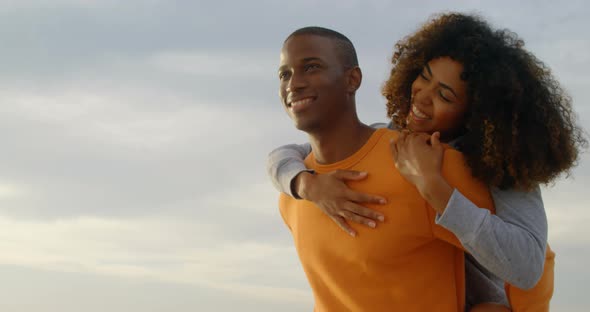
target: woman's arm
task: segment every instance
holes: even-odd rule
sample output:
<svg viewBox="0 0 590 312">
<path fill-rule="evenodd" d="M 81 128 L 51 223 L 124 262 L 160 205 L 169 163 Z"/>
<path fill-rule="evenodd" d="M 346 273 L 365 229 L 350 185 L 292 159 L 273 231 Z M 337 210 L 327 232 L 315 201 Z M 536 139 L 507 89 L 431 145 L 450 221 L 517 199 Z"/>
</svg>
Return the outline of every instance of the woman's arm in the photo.
<svg viewBox="0 0 590 312">
<path fill-rule="evenodd" d="M 409 135 L 401 135 L 399 140 L 391 145 L 395 163 L 403 176 L 417 187 L 421 194 L 437 212 L 436 222 L 455 234 L 464 247 L 480 264 L 505 281 L 520 288 L 527 289 L 533 287 L 542 275 L 547 237 L 547 221 L 539 189 L 528 192 L 512 190 L 504 191 L 494 188 L 490 190 L 495 203 L 496 215 L 492 215 L 488 210 L 479 207 L 447 183 L 441 172 L 442 155 L 443 151 L 436 135 L 413 134 Z"/>
<path fill-rule="evenodd" d="M 319 175 L 306 168 L 303 161 L 311 151 L 310 144 L 298 145 L 293 144 L 280 147 L 272 151 L 269 155 L 267 165 L 267 171 L 275 187 L 280 191 L 299 199 L 305 199 L 313 202 L 327 215 L 345 231 L 353 237 L 356 233 L 345 220 L 351 221 L 375 228 L 378 221 L 384 221 L 384 216 L 380 213 L 362 206 L 361 203 L 385 204 L 385 200 L 380 197 L 357 192 L 349 189 L 345 182 L 352 180 L 361 180 L 367 177 L 366 173 L 346 170 L 339 170 Z"/>
<path fill-rule="evenodd" d="M 267 162 L 267 173 L 276 189 L 297 199 L 301 199 L 298 193 L 294 192 L 296 188 L 296 184 L 304 183 L 298 174 L 305 172 L 313 173 L 313 170 L 308 170 L 303 163 L 304 159 L 312 152 L 310 143 L 300 144 L 291 144 L 282 146 L 275 149 L 269 154 Z M 392 127 L 392 123 L 374 123 L 369 126 L 376 128 L 381 128 Z"/>
<path fill-rule="evenodd" d="M 488 210 L 478 207 L 455 189 L 443 214 L 436 217 L 436 223 L 446 228 L 455 234 L 469 253 L 482 265 L 508 283 L 522 289 L 529 289 L 536 285 L 543 272 L 547 238 L 547 221 L 540 191 L 538 187 L 531 191 L 503 190 L 492 188 L 491 193 L 495 203 L 496 215 L 490 214 Z"/>
<path fill-rule="evenodd" d="M 311 147 L 309 143 L 299 145 L 295 144 L 285 145 L 275 149 L 269 154 L 267 162 L 267 173 L 276 189 L 297 199 L 301 199 L 298 194 L 293 192 L 292 185 L 295 178 L 302 172 L 313 172 L 305 167 L 303 161 L 311 152 Z"/>
</svg>

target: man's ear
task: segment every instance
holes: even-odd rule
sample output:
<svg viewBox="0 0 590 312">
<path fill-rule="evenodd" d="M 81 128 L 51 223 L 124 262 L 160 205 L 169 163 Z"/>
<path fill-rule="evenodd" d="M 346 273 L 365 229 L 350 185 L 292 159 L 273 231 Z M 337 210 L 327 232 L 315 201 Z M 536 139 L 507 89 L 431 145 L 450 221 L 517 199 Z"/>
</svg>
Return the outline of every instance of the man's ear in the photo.
<svg viewBox="0 0 590 312">
<path fill-rule="evenodd" d="M 359 88 L 361 84 L 362 80 L 362 72 L 360 68 L 361 67 L 356 66 L 348 70 L 347 89 L 348 93 L 354 94 Z"/>
</svg>

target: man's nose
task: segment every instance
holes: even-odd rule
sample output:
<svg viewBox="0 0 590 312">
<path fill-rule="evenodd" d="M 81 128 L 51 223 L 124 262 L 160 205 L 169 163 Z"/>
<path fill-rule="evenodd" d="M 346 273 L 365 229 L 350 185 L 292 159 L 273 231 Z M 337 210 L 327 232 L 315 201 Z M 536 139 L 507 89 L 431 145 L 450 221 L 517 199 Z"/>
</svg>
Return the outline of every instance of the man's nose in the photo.
<svg viewBox="0 0 590 312">
<path fill-rule="evenodd" d="M 307 81 L 303 73 L 293 73 L 289 82 L 287 86 L 287 92 L 295 92 L 306 87 L 307 85 Z"/>
</svg>

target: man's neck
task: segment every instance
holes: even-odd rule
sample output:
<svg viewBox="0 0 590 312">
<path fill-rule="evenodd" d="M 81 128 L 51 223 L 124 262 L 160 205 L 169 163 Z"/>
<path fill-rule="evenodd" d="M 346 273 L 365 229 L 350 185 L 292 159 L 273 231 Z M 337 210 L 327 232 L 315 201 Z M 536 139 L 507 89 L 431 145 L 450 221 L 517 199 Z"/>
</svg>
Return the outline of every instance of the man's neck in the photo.
<svg viewBox="0 0 590 312">
<path fill-rule="evenodd" d="M 321 164 L 331 164 L 345 159 L 351 156 L 365 144 L 375 130 L 372 128 L 362 123 L 354 115 L 354 119 L 350 122 L 338 122 L 325 129 L 309 134 L 310 143 L 312 147 L 312 151 L 317 162 Z"/>
</svg>

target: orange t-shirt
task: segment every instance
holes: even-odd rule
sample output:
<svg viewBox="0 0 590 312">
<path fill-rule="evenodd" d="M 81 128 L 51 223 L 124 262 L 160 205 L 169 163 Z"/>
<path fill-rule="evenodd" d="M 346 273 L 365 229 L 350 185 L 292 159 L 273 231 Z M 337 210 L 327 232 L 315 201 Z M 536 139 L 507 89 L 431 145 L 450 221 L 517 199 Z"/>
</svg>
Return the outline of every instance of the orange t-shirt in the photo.
<svg viewBox="0 0 590 312">
<path fill-rule="evenodd" d="M 434 223 L 435 212 L 420 195 L 415 187 L 406 181 L 398 172 L 393 163 L 389 145 L 389 140 L 397 138 L 398 132 L 386 129 L 377 129 L 360 150 L 348 158 L 334 164 L 322 165 L 316 163 L 312 153 L 305 161 L 306 166 L 321 174 L 338 169 L 349 169 L 369 172 L 368 177 L 363 181 L 347 183 L 352 189 L 385 197 L 388 203 L 384 205 L 366 205 L 370 208 L 382 212 L 387 219 L 374 230 L 361 225 L 351 224 L 359 235 L 354 238 L 349 236 L 335 223 L 309 201 L 296 200 L 282 193 L 279 204 L 281 213 L 292 234 L 299 257 L 314 294 L 315 308 L 317 312 L 346 311 L 463 311 L 465 304 L 464 254 L 460 243 L 452 233 Z M 493 207 L 493 202 L 486 186 L 472 177 L 459 152 L 447 148 L 443 163 L 443 175 L 450 185 L 458 190 L 480 207 Z"/>
<path fill-rule="evenodd" d="M 547 244 L 546 255 L 543 274 L 540 279 L 534 287 L 528 290 L 523 290 L 511 285 L 507 284 L 505 286 L 506 293 L 513 312 L 549 312 L 550 302 L 552 297 L 554 288 L 554 276 L 555 254 Z"/>
</svg>

